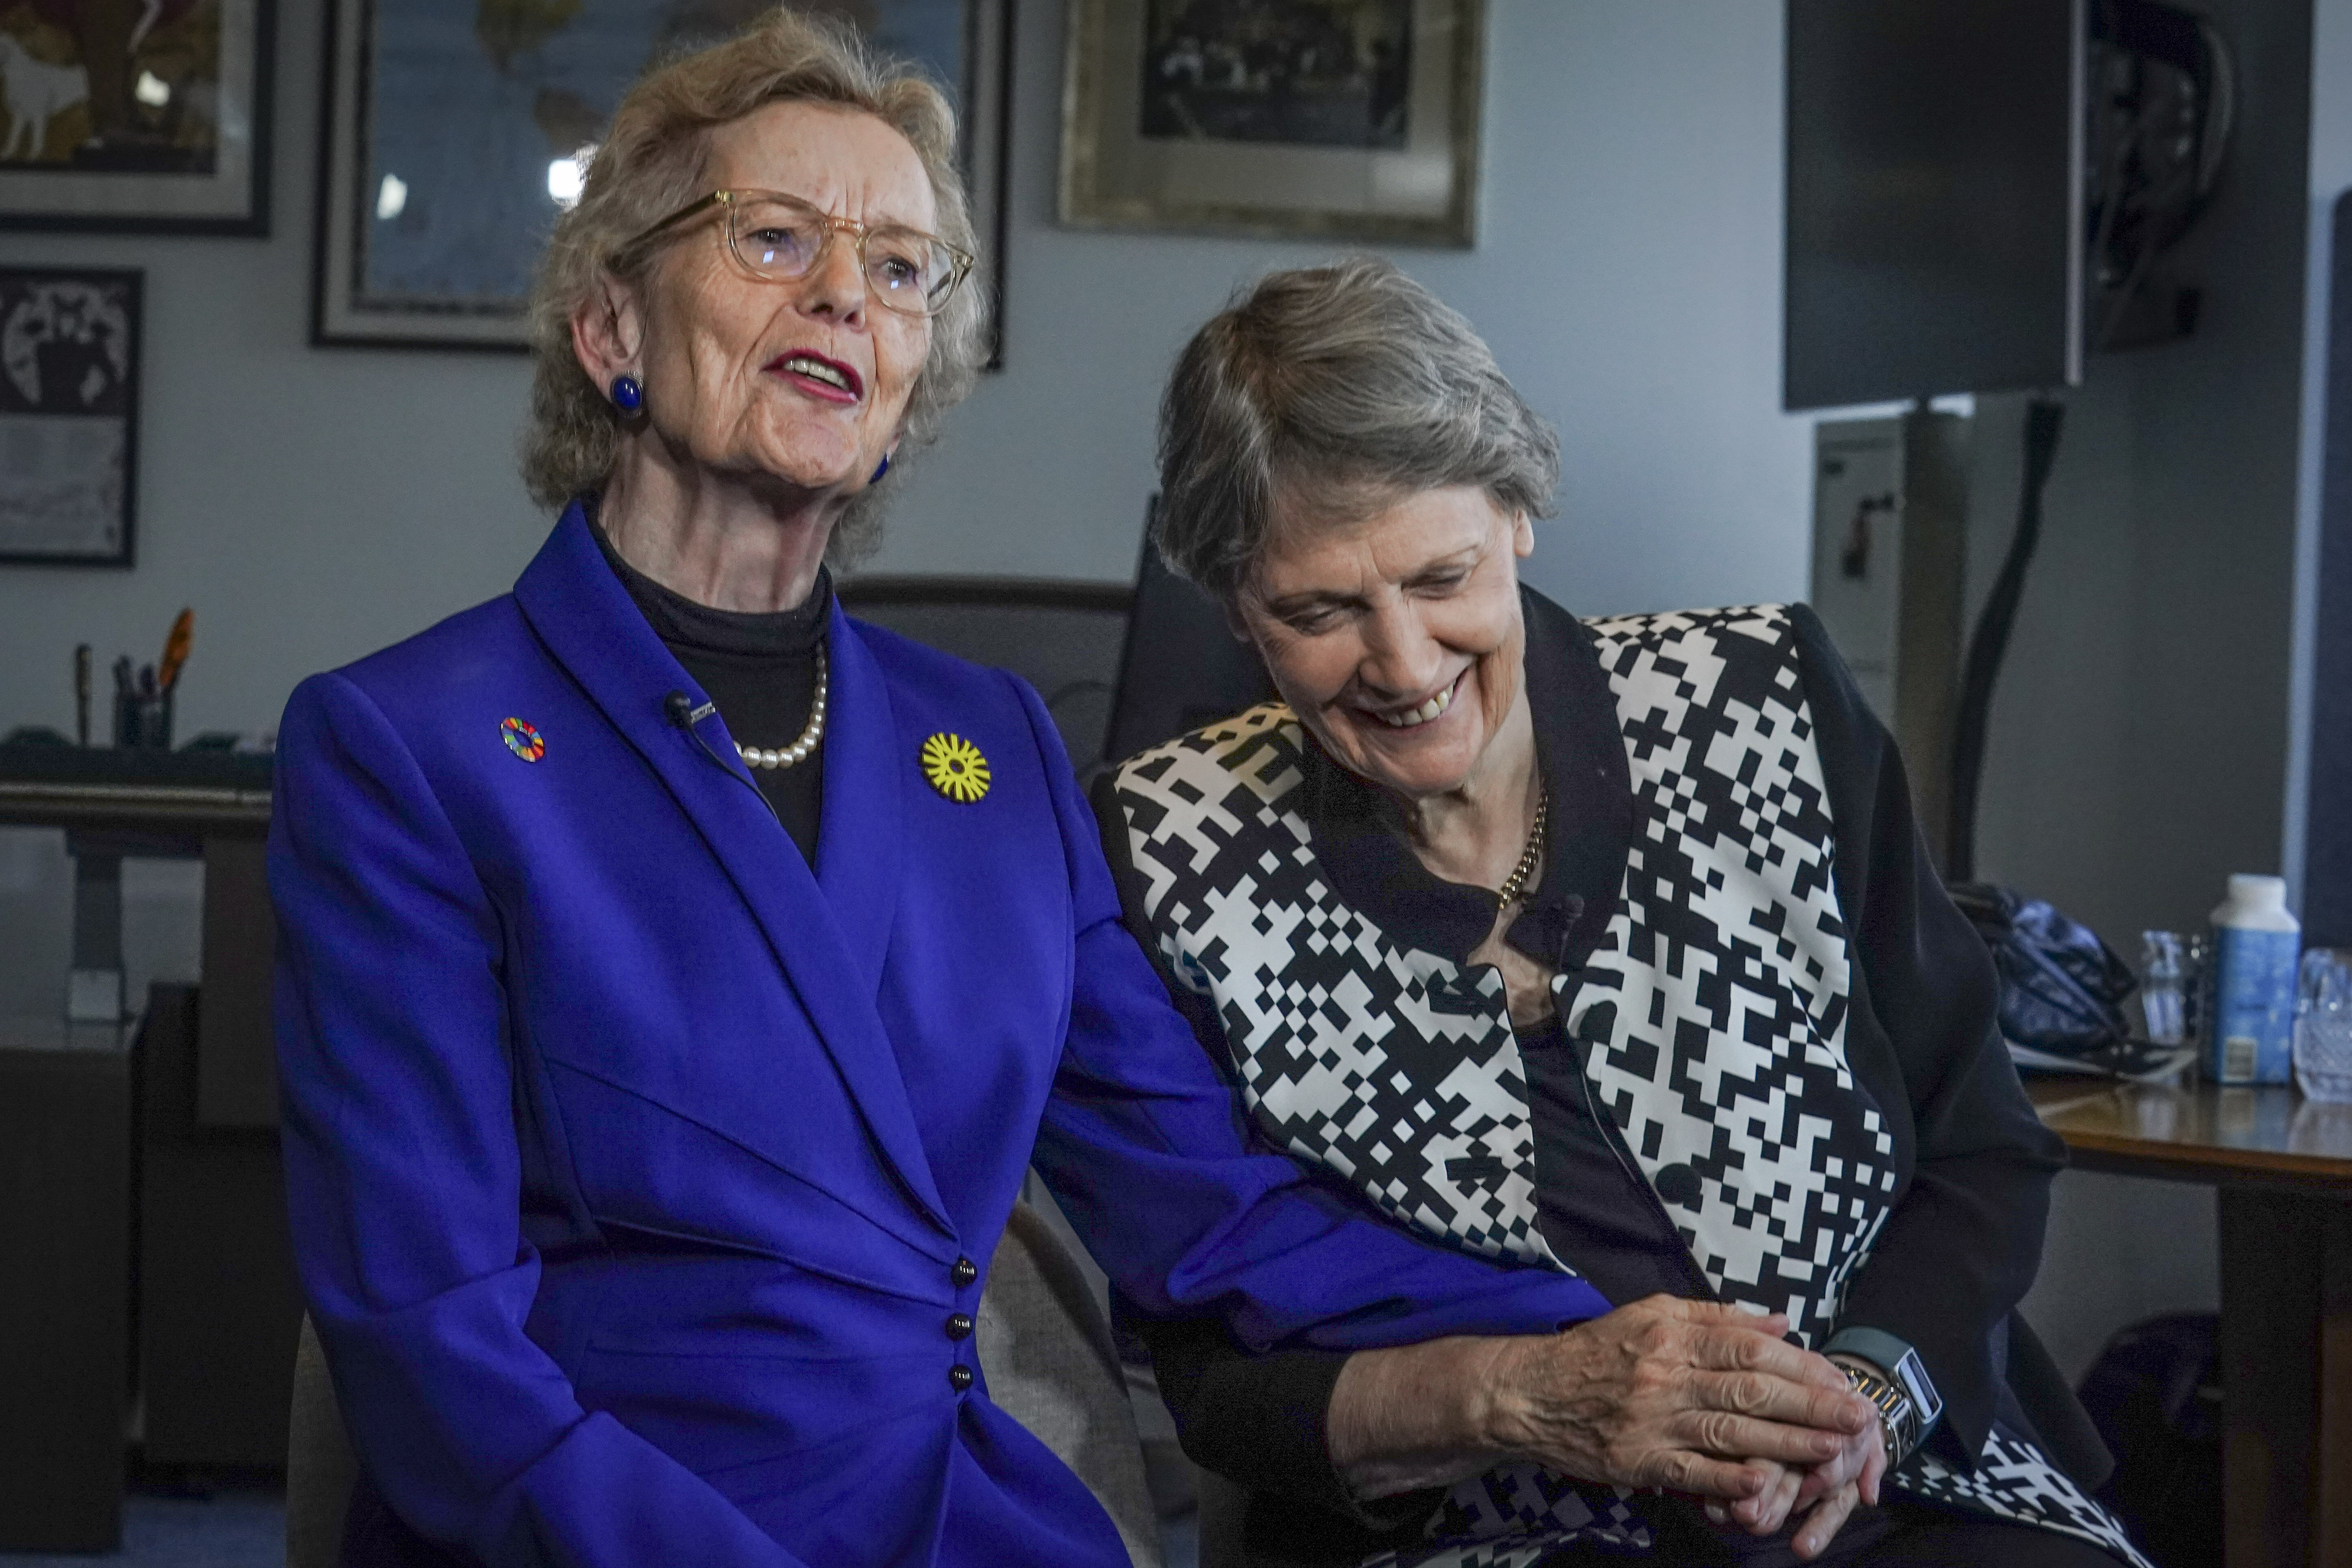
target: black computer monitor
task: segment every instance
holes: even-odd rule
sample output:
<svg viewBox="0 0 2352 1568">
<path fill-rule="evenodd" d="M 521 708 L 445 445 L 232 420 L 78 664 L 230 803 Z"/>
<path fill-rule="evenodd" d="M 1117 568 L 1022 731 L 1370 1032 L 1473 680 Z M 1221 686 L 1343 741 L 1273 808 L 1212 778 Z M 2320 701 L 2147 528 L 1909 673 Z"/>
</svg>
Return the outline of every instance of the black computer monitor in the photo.
<svg viewBox="0 0 2352 1568">
<path fill-rule="evenodd" d="M 2083 346 L 2085 0 L 1791 0 L 1788 7 L 1784 405 L 1792 410 L 1958 393 L 2052 386 L 2080 381 Z"/>
<path fill-rule="evenodd" d="M 1170 572 L 1151 545 L 1148 525 L 1121 660 L 1104 755 L 1112 763 L 1273 698 L 1275 689 L 1253 647 L 1234 636 L 1221 607 L 1201 590 Z"/>
</svg>

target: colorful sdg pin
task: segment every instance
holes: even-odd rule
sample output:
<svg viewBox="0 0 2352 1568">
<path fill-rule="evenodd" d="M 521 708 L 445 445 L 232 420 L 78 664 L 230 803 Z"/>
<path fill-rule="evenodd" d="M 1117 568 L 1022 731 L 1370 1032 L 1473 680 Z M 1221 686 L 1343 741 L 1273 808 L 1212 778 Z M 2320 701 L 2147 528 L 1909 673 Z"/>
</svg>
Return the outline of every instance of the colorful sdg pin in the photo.
<svg viewBox="0 0 2352 1568">
<path fill-rule="evenodd" d="M 990 770 L 984 756 L 974 744 L 952 733 L 941 732 L 930 736 L 921 747 L 920 761 L 926 778 L 942 795 L 964 805 L 979 801 L 990 787 Z"/>
<path fill-rule="evenodd" d="M 533 726 L 517 718 L 508 717 L 500 725 L 500 733 L 505 744 L 517 757 L 527 763 L 537 763 L 545 752 L 545 742 Z"/>
</svg>

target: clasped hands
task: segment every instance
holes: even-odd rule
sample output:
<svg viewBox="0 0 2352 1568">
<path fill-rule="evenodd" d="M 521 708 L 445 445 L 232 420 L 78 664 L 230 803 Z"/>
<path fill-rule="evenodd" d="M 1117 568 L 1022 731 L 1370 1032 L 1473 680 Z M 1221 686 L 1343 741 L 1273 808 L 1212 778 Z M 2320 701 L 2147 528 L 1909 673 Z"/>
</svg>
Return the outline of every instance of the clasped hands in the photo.
<svg viewBox="0 0 2352 1568">
<path fill-rule="evenodd" d="M 1876 1414 L 1830 1360 L 1786 1342 L 1787 1318 L 1658 1294 L 1553 1335 L 1487 1341 L 1496 1360 L 1486 1376 L 1491 1429 L 1504 1445 L 1569 1474 L 1633 1489 L 1660 1489 L 1696 1497 L 1712 1521 L 1767 1536 L 1801 1520 L 1791 1544 L 1801 1559 L 1819 1556 L 1860 1502 L 1876 1506 L 1886 1459 Z"/>
</svg>

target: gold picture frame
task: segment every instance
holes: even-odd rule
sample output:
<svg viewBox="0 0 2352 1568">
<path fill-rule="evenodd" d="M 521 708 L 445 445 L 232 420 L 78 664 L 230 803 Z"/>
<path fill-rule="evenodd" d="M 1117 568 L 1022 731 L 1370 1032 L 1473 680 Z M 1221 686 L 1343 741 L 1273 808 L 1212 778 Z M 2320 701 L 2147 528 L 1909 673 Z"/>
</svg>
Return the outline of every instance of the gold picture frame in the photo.
<svg viewBox="0 0 2352 1568">
<path fill-rule="evenodd" d="M 1069 0 L 1058 205 L 1060 221 L 1076 226 L 1468 247 L 1475 241 L 1486 19 L 1484 0 Z"/>
<path fill-rule="evenodd" d="M 119 4 L 0 5 L 0 229 L 260 237 L 268 234 L 276 0 L 128 0 Z"/>
</svg>

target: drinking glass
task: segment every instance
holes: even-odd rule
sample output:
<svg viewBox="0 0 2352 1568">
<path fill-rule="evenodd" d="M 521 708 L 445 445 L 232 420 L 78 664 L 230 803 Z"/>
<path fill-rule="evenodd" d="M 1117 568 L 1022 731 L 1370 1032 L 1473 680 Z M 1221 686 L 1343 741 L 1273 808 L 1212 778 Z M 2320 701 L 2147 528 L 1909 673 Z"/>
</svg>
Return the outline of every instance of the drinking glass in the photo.
<svg viewBox="0 0 2352 1568">
<path fill-rule="evenodd" d="M 2185 1010 L 2186 999 L 2183 944 L 2180 934 L 2167 931 L 2143 931 L 2141 1004 L 2147 1036 L 2151 1044 L 2178 1047 L 2189 1041 Z"/>
<path fill-rule="evenodd" d="M 2352 969 L 2345 951 L 2314 948 L 2303 953 L 2299 973 L 2297 1016 L 2294 1035 L 2293 1057 L 2295 1079 L 2305 1097 L 2318 1101 L 2352 1102 Z"/>
</svg>

